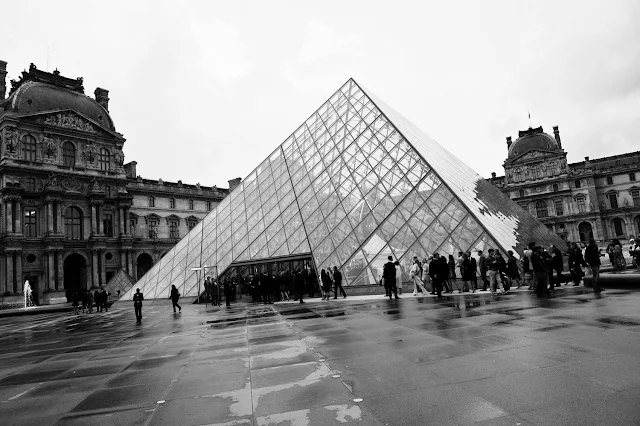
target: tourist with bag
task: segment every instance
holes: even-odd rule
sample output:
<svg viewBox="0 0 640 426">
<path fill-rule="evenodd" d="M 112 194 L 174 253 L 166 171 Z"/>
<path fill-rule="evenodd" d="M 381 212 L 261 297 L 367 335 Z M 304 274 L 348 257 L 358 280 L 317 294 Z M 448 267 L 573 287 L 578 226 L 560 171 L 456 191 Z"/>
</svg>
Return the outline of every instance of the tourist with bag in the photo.
<svg viewBox="0 0 640 426">
<path fill-rule="evenodd" d="M 181 295 L 175 285 L 172 285 L 172 287 L 170 293 L 170 298 L 172 302 L 173 310 L 174 313 L 176 313 L 176 306 L 178 309 L 180 313 L 181 311 L 181 307 L 178 303 L 178 301 Z"/>
</svg>

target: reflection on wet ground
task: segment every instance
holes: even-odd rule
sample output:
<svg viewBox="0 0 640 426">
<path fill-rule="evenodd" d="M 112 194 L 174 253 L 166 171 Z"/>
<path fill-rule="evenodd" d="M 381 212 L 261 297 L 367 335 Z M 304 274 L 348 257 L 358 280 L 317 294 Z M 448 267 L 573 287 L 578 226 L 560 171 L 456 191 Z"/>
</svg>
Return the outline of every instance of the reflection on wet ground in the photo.
<svg viewBox="0 0 640 426">
<path fill-rule="evenodd" d="M 183 306 L 183 314 L 173 315 L 170 306 L 155 304 L 143 308 L 143 325 L 136 326 L 132 308 L 124 304 L 107 313 L 82 316 L 58 314 L 5 318 L 0 325 L 0 406 L 4 424 L 55 424 L 308 425 L 353 424 L 376 425 L 477 425 L 639 424 L 640 418 L 640 293 L 610 289 L 598 296 L 581 286 L 560 289 L 554 298 L 538 298 L 523 290 L 508 296 L 492 296 L 484 292 L 440 299 L 403 295 L 399 301 L 375 297 L 357 297 L 327 301 L 312 299 L 307 304 L 279 303 L 274 305 L 240 304 L 227 308 Z"/>
</svg>

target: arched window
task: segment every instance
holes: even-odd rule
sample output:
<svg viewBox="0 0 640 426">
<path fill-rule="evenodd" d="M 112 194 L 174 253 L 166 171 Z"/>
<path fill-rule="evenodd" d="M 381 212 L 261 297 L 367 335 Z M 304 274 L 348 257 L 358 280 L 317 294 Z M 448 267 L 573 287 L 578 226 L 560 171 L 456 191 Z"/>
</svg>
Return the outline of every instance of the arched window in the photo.
<svg viewBox="0 0 640 426">
<path fill-rule="evenodd" d="M 35 178 L 29 177 L 27 177 L 25 181 L 26 190 L 29 191 L 36 191 L 36 182 Z"/>
<path fill-rule="evenodd" d="M 109 151 L 105 148 L 101 148 L 99 152 L 99 166 L 100 170 L 102 170 L 106 171 L 110 170 L 110 155 Z"/>
<path fill-rule="evenodd" d="M 539 200 L 541 201 L 537 201 L 535 205 L 536 209 L 536 214 L 538 218 L 541 218 L 548 217 L 548 211 L 547 204 L 545 201 Z"/>
<path fill-rule="evenodd" d="M 29 161 L 36 161 L 36 140 L 33 136 L 29 135 L 24 135 L 22 143 L 22 155 L 24 160 Z"/>
<path fill-rule="evenodd" d="M 68 207 L 65 212 L 65 238 L 73 240 L 82 240 L 82 213 L 78 208 L 74 207 Z"/>
<path fill-rule="evenodd" d="M 613 229 L 615 236 L 623 236 L 624 234 L 625 225 L 624 221 L 620 218 L 614 218 L 612 221 Z"/>
<path fill-rule="evenodd" d="M 75 167 L 76 149 L 73 143 L 69 142 L 65 142 L 63 145 L 63 162 L 65 166 L 71 167 Z"/>
<path fill-rule="evenodd" d="M 193 200 L 189 200 L 189 209 L 192 210 L 194 209 L 194 202 Z"/>
<path fill-rule="evenodd" d="M 170 207 L 171 209 L 175 209 L 175 200 L 174 198 L 170 198 L 169 201 Z"/>
</svg>

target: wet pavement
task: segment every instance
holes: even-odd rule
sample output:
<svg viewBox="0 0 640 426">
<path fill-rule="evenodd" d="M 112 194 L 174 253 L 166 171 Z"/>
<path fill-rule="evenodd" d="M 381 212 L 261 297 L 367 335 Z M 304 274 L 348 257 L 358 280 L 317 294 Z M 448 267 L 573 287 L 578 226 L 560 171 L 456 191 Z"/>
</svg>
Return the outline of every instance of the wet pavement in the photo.
<svg viewBox="0 0 640 426">
<path fill-rule="evenodd" d="M 450 296 L 441 300 L 404 294 L 396 302 L 375 295 L 326 301 L 311 299 L 309 303 L 239 304 L 227 309 L 184 304 L 182 314 L 173 315 L 170 305 L 155 303 L 143 307 L 143 324 L 136 325 L 132 307 L 118 304 L 107 313 L 75 316 L 64 312 L 3 319 L 0 323 L 0 411 L 3 425 L 92 424 L 127 425 L 345 425 L 640 425 L 640 292 L 608 289 L 599 296 L 584 287 L 562 287 L 554 298 L 537 298 L 524 289 L 507 296 L 492 296 L 486 292 Z"/>
</svg>

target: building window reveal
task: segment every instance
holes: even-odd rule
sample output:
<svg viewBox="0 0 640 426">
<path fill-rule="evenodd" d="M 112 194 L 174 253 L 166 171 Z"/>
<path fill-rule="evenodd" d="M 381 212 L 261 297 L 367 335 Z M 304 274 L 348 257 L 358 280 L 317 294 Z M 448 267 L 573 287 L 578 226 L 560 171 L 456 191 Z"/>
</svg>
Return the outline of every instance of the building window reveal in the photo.
<svg viewBox="0 0 640 426">
<path fill-rule="evenodd" d="M 82 213 L 78 208 L 74 207 L 67 207 L 65 214 L 65 238 L 73 240 L 82 240 Z"/>
<path fill-rule="evenodd" d="M 155 198 L 154 196 L 150 196 L 149 195 L 148 200 L 149 207 L 155 207 Z"/>
<path fill-rule="evenodd" d="M 29 209 L 24 211 L 24 233 L 25 237 L 37 237 L 37 217 L 36 210 Z"/>
<path fill-rule="evenodd" d="M 179 223 L 177 220 L 173 220 L 169 222 L 169 237 L 175 239 L 179 238 Z"/>
<path fill-rule="evenodd" d="M 36 191 L 36 182 L 35 178 L 29 177 L 27 177 L 25 182 L 26 184 L 26 190 L 29 191 Z"/>
<path fill-rule="evenodd" d="M 629 173 L 629 180 L 631 181 L 635 181 L 636 179 L 635 173 L 634 172 L 630 172 L 632 173 Z"/>
<path fill-rule="evenodd" d="M 576 180 L 575 183 L 575 188 L 581 188 L 581 184 L 580 180 Z"/>
<path fill-rule="evenodd" d="M 521 198 L 525 196 L 525 191 L 522 189 L 520 189 L 519 192 L 519 197 L 521 197 Z"/>
<path fill-rule="evenodd" d="M 562 200 L 554 200 L 554 204 L 556 212 L 556 215 L 560 216 L 564 214 L 563 211 L 563 205 Z"/>
<path fill-rule="evenodd" d="M 158 221 L 155 219 L 149 219 L 147 222 L 149 233 L 149 238 L 157 238 L 158 236 Z"/>
<path fill-rule="evenodd" d="M 552 187 L 553 192 L 557 192 L 559 191 L 559 187 L 558 184 L 553 184 Z"/>
<path fill-rule="evenodd" d="M 624 223 L 621 218 L 614 218 L 612 222 L 614 230 L 616 236 L 621 236 L 623 235 Z"/>
<path fill-rule="evenodd" d="M 194 202 L 193 200 L 189 200 L 189 210 L 194 210 Z"/>
<path fill-rule="evenodd" d="M 585 199 L 583 198 L 579 198 L 575 201 L 577 201 L 578 210 L 580 213 L 584 213 L 586 209 L 585 203 Z"/>
<path fill-rule="evenodd" d="M 633 205 L 636 207 L 640 207 L 640 190 L 636 189 L 631 191 L 632 201 L 633 199 Z"/>
<path fill-rule="evenodd" d="M 206 201 L 206 209 L 207 211 L 211 211 L 211 203 L 210 201 Z"/>
<path fill-rule="evenodd" d="M 187 224 L 189 231 L 190 231 L 197 225 L 197 221 L 195 220 L 189 220 L 188 219 Z"/>
<path fill-rule="evenodd" d="M 105 213 L 104 215 L 103 222 L 103 226 L 104 232 L 107 237 L 113 237 L 113 217 L 111 213 Z"/>
<path fill-rule="evenodd" d="M 99 166 L 100 170 L 106 171 L 110 170 L 110 155 L 109 151 L 105 148 L 101 148 L 99 152 Z"/>
<path fill-rule="evenodd" d="M 65 142 L 63 145 L 63 164 L 66 166 L 71 167 L 75 167 L 75 163 L 76 151 L 75 146 L 70 142 Z"/>
<path fill-rule="evenodd" d="M 36 161 L 36 141 L 34 137 L 30 135 L 26 135 L 23 139 L 22 145 L 23 159 L 27 161 Z"/>
<path fill-rule="evenodd" d="M 170 198 L 169 201 L 170 207 L 171 209 L 175 209 L 175 200 L 174 198 Z"/>
<path fill-rule="evenodd" d="M 613 184 L 613 178 L 610 176 L 609 175 L 606 179 L 606 183 L 610 185 Z"/>
<path fill-rule="evenodd" d="M 546 202 L 541 200 L 541 201 L 536 202 L 535 206 L 536 208 L 536 214 L 538 218 L 541 218 L 548 217 L 548 211 L 547 204 Z"/>
<path fill-rule="evenodd" d="M 610 206 L 613 209 L 617 209 L 618 207 L 617 194 L 613 193 L 608 195 Z"/>
</svg>

